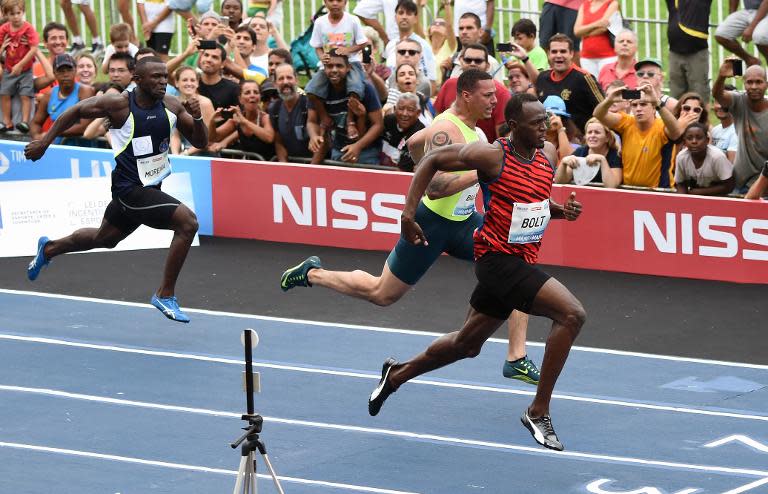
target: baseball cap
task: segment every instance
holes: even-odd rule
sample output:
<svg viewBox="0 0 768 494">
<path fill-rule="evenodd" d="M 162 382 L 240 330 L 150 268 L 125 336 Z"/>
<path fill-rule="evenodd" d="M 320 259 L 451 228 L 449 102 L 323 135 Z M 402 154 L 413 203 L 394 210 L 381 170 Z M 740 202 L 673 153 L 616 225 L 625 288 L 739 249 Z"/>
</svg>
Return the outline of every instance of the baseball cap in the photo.
<svg viewBox="0 0 768 494">
<path fill-rule="evenodd" d="M 634 65 L 635 70 L 637 70 L 642 66 L 647 64 L 651 64 L 655 65 L 661 69 L 663 70 L 663 66 L 661 61 L 656 58 L 648 57 L 640 60 Z"/>
<path fill-rule="evenodd" d="M 543 105 L 547 111 L 562 117 L 571 118 L 571 114 L 566 111 L 566 106 L 564 100 L 560 97 L 556 95 L 550 95 L 544 100 Z"/>
<path fill-rule="evenodd" d="M 207 18 L 212 18 L 216 20 L 217 22 L 221 22 L 221 18 L 216 12 L 212 10 L 208 10 L 202 14 L 200 18 L 200 22 Z"/>
<path fill-rule="evenodd" d="M 270 93 L 278 94 L 278 90 L 271 81 L 268 79 L 260 84 L 260 90 L 262 97 L 266 96 Z"/>
<path fill-rule="evenodd" d="M 55 56 L 53 63 L 53 69 L 57 70 L 62 67 L 69 66 L 73 68 L 76 67 L 76 63 L 72 56 L 68 54 L 64 53 L 65 54 L 60 54 Z"/>
</svg>

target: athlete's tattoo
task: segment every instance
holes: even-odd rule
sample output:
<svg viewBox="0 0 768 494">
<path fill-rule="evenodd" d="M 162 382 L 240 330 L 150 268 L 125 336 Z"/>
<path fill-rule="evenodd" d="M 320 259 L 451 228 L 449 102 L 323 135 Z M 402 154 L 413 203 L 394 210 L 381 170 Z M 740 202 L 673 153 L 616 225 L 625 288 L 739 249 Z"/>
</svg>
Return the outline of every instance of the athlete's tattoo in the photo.
<svg viewBox="0 0 768 494">
<path fill-rule="evenodd" d="M 448 133 L 444 131 L 439 131 L 434 134 L 431 139 L 426 142 L 425 149 L 426 153 L 430 152 L 433 148 L 445 146 L 452 144 L 452 141 Z"/>
<path fill-rule="evenodd" d="M 455 174 L 442 173 L 435 176 L 431 181 L 427 189 L 427 194 L 431 196 L 436 195 L 442 197 L 444 193 L 452 183 L 460 177 Z M 427 153 L 433 149 L 439 147 L 447 146 L 453 144 L 450 135 L 445 131 L 438 131 L 426 142 L 426 151 Z"/>
</svg>

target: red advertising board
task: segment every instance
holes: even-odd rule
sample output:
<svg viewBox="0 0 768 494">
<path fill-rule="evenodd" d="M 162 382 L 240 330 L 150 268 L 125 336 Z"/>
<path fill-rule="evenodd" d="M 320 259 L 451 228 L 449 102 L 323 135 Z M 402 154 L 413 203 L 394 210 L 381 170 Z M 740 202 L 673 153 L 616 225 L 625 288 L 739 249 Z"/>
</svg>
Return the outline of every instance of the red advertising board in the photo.
<svg viewBox="0 0 768 494">
<path fill-rule="evenodd" d="M 543 239 L 540 263 L 602 270 L 752 283 L 768 283 L 768 203 L 725 198 L 711 198 L 570 186 L 554 186 L 553 197 L 561 203 L 570 191 L 575 191 L 585 210 L 578 222 L 552 221 Z M 390 250 L 398 238 L 400 212 L 412 176 L 405 173 L 305 165 L 214 160 L 212 166 L 214 234 L 220 236 L 375 250 Z"/>
</svg>

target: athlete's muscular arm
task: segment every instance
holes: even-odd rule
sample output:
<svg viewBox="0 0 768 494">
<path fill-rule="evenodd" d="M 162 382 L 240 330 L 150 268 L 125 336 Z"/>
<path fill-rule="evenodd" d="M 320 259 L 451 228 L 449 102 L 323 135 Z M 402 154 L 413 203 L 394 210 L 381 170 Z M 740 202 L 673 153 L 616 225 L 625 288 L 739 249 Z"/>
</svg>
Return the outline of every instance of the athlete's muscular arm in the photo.
<svg viewBox="0 0 768 494">
<path fill-rule="evenodd" d="M 401 225 L 402 233 L 409 242 L 417 245 L 421 244 L 426 245 L 427 239 L 419 226 L 414 220 L 416 208 L 428 185 L 437 171 L 452 171 L 477 170 L 479 176 L 491 178 L 498 175 L 501 169 L 503 154 L 501 147 L 497 143 L 491 144 L 479 141 L 469 144 L 455 144 L 439 147 L 430 152 L 421 162 L 415 173 L 409 189 L 404 209 L 401 218 Z"/>
<path fill-rule="evenodd" d="M 478 182 L 476 173 L 457 174 L 438 171 L 428 185 L 426 192 L 428 198 L 434 200 L 453 195 Z M 431 137 L 426 143 L 424 152 L 428 152 L 439 147 L 450 145 L 454 143 L 448 130 L 436 130 Z"/>
<path fill-rule="evenodd" d="M 200 149 L 206 148 L 208 144 L 208 129 L 207 125 L 203 119 L 199 100 L 195 97 L 191 97 L 182 103 L 175 96 L 166 95 L 164 99 L 164 103 L 168 109 L 177 115 L 177 127 L 179 131 L 189 142 L 194 147 Z"/>
<path fill-rule="evenodd" d="M 37 140 L 30 142 L 25 148 L 25 157 L 33 161 L 40 159 L 53 140 L 82 119 L 89 119 L 110 116 L 113 122 L 122 124 L 128 116 L 128 100 L 126 95 L 104 95 L 96 97 L 92 97 L 79 102 L 62 113 L 55 121 L 52 127 Z"/>
</svg>

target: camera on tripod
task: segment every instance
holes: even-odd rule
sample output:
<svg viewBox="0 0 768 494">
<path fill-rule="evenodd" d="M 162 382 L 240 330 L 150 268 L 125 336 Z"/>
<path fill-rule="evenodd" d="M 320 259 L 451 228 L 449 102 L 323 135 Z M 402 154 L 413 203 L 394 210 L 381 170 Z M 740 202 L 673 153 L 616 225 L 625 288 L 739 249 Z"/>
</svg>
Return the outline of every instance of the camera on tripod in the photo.
<svg viewBox="0 0 768 494">
<path fill-rule="evenodd" d="M 244 381 L 246 397 L 246 414 L 242 415 L 241 419 L 247 421 L 248 425 L 244 427 L 245 433 L 229 445 L 233 448 L 241 447 L 241 459 L 233 494 L 257 494 L 257 477 L 256 472 L 257 468 L 255 452 L 259 451 L 279 493 L 285 494 L 268 457 L 264 443 L 259 436 L 263 427 L 263 417 L 254 411 L 254 399 L 253 394 L 260 391 L 260 375 L 253 372 L 252 351 L 258 344 L 258 335 L 253 329 L 245 329 L 242 340 L 245 348 L 245 372 Z"/>
</svg>

